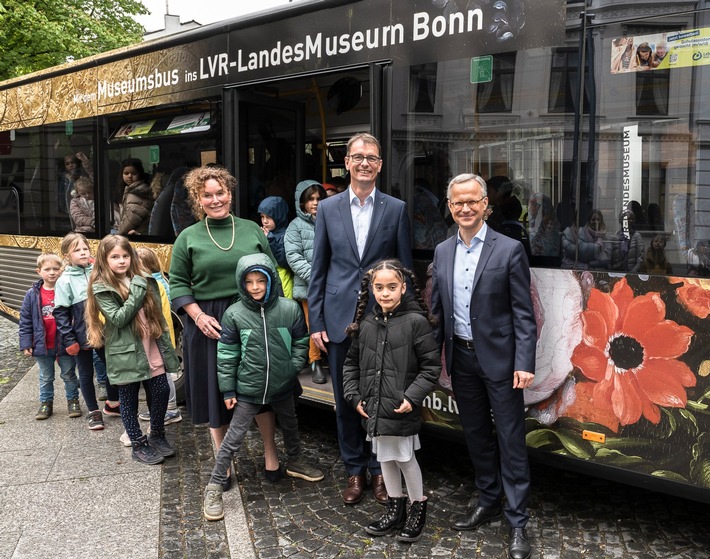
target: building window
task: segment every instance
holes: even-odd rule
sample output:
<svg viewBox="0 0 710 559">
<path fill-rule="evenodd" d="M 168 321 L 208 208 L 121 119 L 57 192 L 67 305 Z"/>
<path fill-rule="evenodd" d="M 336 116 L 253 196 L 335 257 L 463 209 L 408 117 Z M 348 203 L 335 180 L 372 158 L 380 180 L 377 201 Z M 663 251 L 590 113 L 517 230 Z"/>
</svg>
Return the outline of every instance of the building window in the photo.
<svg viewBox="0 0 710 559">
<path fill-rule="evenodd" d="M 578 75 L 579 53 L 578 49 L 564 48 L 553 50 L 548 109 L 550 113 L 573 113 L 578 103 Z M 584 106 L 584 113 L 589 113 L 589 93 L 585 87 Z M 588 65 L 585 69 L 585 74 L 588 70 Z"/>
<path fill-rule="evenodd" d="M 636 75 L 636 114 L 641 116 L 646 115 L 668 115 L 669 87 L 670 70 L 651 70 L 653 71 L 638 72 Z"/>
<path fill-rule="evenodd" d="M 437 63 L 427 63 L 429 64 L 413 65 L 410 68 L 410 91 L 409 108 L 410 112 L 421 113 L 431 113 L 435 112 L 436 91 L 437 77 Z"/>
<path fill-rule="evenodd" d="M 478 84 L 476 102 L 476 110 L 480 113 L 489 113 L 512 112 L 516 56 L 516 53 L 501 53 L 493 56 L 493 78 L 490 82 Z"/>
</svg>

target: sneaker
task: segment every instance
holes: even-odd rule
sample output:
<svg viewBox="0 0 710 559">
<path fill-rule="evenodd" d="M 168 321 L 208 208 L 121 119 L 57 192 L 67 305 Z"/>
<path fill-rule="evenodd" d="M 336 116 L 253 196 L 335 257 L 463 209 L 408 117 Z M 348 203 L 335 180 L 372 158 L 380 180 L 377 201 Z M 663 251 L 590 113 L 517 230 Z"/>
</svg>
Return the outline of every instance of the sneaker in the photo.
<svg viewBox="0 0 710 559">
<path fill-rule="evenodd" d="M 167 410 L 165 416 L 164 421 L 164 425 L 167 425 L 180 422 L 182 421 L 181 411 L 178 409 L 174 410 Z M 139 419 L 146 422 L 150 421 L 150 412 L 146 411 L 139 414 Z"/>
<path fill-rule="evenodd" d="M 98 401 L 106 401 L 107 399 L 107 392 L 106 385 L 103 383 L 98 383 L 97 386 L 96 392 L 96 396 Z"/>
<path fill-rule="evenodd" d="M 53 413 L 53 401 L 48 401 L 46 402 L 41 402 L 40 406 L 35 416 L 35 420 L 45 420 L 49 418 Z"/>
<path fill-rule="evenodd" d="M 150 465 L 156 465 L 161 463 L 164 461 L 164 457 L 157 453 L 155 449 L 151 447 L 145 435 L 136 441 L 132 441 L 132 455 L 133 459 Z"/>
<path fill-rule="evenodd" d="M 182 420 L 181 412 L 178 408 L 174 410 L 167 410 L 164 421 L 164 425 L 167 425 L 181 422 Z"/>
<path fill-rule="evenodd" d="M 222 520 L 224 517 L 224 510 L 222 496 L 222 489 L 221 485 L 211 483 L 206 486 L 204 495 L 203 512 L 205 519 L 212 521 Z"/>
<path fill-rule="evenodd" d="M 124 431 L 120 437 L 119 440 L 125 448 L 126 447 L 131 447 L 132 443 L 126 431 Z"/>
<path fill-rule="evenodd" d="M 120 417 L 120 404 L 115 406 L 111 406 L 108 402 L 104 405 L 103 412 L 103 414 L 107 416 L 113 416 Z"/>
<path fill-rule="evenodd" d="M 176 453 L 173 447 L 169 444 L 164 435 L 162 436 L 156 436 L 150 435 L 148 439 L 150 445 L 156 452 L 156 453 L 165 458 L 171 457 L 175 456 Z"/>
<path fill-rule="evenodd" d="M 100 410 L 95 410 L 88 413 L 86 417 L 88 421 L 88 426 L 90 430 L 104 430 L 104 424 L 102 416 Z"/>
<path fill-rule="evenodd" d="M 81 417 L 83 414 L 81 409 L 80 404 L 78 399 L 74 399 L 72 400 L 68 400 L 67 404 L 68 410 L 68 417 L 73 418 Z"/>
<path fill-rule="evenodd" d="M 291 477 L 303 479 L 307 481 L 314 482 L 320 481 L 324 478 L 324 474 L 319 470 L 305 463 L 298 459 L 287 462 L 286 474 Z"/>
</svg>

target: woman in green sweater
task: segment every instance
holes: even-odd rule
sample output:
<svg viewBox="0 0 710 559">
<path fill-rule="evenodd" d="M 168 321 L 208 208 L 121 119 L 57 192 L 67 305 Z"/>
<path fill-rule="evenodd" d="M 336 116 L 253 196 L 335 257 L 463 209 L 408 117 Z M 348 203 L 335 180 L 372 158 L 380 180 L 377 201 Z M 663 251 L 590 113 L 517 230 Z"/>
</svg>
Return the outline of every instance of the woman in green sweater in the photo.
<svg viewBox="0 0 710 559">
<path fill-rule="evenodd" d="M 184 315 L 183 354 L 187 407 L 194 424 L 209 423 L 214 444 L 219 448 L 231 420 L 231 412 L 226 409 L 217 381 L 217 342 L 220 337 L 220 324 L 224 311 L 235 301 L 238 291 L 235 274 L 237 263 L 242 256 L 264 252 L 276 264 L 267 239 L 260 227 L 255 222 L 235 217 L 231 212 L 233 192 L 236 186 L 236 179 L 222 167 L 200 167 L 189 172 L 184 179 L 194 213 L 200 220 L 180 233 L 174 244 L 170 269 L 170 293 L 173 310 Z M 264 441 L 267 476 L 278 476 L 279 463 L 274 438 L 275 419 L 272 411 L 256 417 Z M 224 490 L 231 487 L 231 473 Z"/>
</svg>

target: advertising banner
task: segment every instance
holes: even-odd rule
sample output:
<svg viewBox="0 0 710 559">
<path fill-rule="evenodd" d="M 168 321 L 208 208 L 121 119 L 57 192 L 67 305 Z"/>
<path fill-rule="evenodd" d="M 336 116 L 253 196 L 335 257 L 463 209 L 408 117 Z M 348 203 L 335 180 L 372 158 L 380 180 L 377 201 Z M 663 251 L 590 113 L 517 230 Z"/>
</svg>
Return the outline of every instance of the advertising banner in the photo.
<svg viewBox="0 0 710 559">
<path fill-rule="evenodd" d="M 659 33 L 655 34 L 616 38 L 612 40 L 610 69 L 613 74 L 620 73 L 659 70 L 681 67 L 689 67 L 710 64 L 710 28 L 700 28 L 668 33 Z"/>
</svg>

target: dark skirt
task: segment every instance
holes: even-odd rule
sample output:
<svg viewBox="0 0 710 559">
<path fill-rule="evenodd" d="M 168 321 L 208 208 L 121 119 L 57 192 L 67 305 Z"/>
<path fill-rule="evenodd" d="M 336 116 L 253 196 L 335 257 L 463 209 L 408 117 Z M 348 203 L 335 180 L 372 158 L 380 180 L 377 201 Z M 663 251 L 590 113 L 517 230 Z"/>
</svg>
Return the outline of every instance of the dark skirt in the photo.
<svg viewBox="0 0 710 559">
<path fill-rule="evenodd" d="M 187 408 L 194 424 L 200 424 L 209 423 L 211 428 L 218 428 L 229 424 L 234 410 L 227 410 L 221 393 L 219 389 L 217 377 L 217 340 L 206 337 L 186 313 L 184 319 L 183 348 L 183 363 L 185 378 L 185 389 Z M 197 301 L 202 311 L 209 315 L 214 317 L 221 322 L 224 313 L 234 299 L 232 297 L 207 301 Z"/>
</svg>

